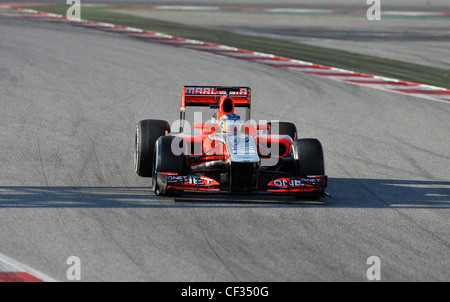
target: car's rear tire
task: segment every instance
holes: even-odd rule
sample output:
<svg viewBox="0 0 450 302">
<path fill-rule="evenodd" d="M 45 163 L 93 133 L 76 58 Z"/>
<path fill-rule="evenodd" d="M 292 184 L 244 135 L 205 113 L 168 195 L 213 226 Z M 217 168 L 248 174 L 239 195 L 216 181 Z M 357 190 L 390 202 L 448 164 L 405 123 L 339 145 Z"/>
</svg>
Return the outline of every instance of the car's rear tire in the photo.
<svg viewBox="0 0 450 302">
<path fill-rule="evenodd" d="M 319 140 L 312 138 L 301 139 L 295 140 L 291 146 L 291 155 L 294 159 L 296 164 L 295 167 L 295 172 L 296 176 L 301 177 L 305 177 L 308 175 L 324 175 L 325 171 L 323 149 L 321 144 Z"/>
<path fill-rule="evenodd" d="M 163 192 L 159 187 L 156 180 L 156 172 L 167 172 L 176 173 L 179 175 L 184 175 L 185 171 L 186 159 L 187 146 L 185 142 L 182 138 L 175 136 L 163 136 L 158 139 L 155 144 L 155 151 L 153 157 L 153 171 L 152 180 L 153 190 L 156 195 L 165 195 L 170 192 Z M 173 145 L 175 149 L 172 148 Z"/>
<path fill-rule="evenodd" d="M 268 131 L 268 135 L 276 134 L 281 135 L 286 135 L 291 136 L 292 140 L 296 140 L 297 138 L 297 131 L 296 127 L 294 123 L 286 122 L 268 122 L 267 124 L 271 125 Z"/>
<path fill-rule="evenodd" d="M 167 121 L 159 120 L 147 119 L 149 120 L 142 120 L 136 125 L 135 146 L 135 154 L 134 159 L 135 171 L 139 176 L 144 177 L 151 177 L 153 169 L 153 163 L 154 147 L 156 142 L 159 137 L 164 136 L 168 133 L 170 133 L 170 127 Z"/>
</svg>

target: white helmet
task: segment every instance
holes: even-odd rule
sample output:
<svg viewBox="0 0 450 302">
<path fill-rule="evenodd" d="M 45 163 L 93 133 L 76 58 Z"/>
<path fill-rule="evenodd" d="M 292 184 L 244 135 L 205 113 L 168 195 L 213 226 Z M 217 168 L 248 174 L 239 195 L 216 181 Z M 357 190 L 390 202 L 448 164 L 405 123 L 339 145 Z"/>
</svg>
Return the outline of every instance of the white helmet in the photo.
<svg viewBox="0 0 450 302">
<path fill-rule="evenodd" d="M 229 133 L 240 132 L 244 123 L 243 122 L 240 118 L 240 116 L 234 113 L 229 113 L 221 116 L 219 120 L 219 129 L 224 133 Z"/>
</svg>

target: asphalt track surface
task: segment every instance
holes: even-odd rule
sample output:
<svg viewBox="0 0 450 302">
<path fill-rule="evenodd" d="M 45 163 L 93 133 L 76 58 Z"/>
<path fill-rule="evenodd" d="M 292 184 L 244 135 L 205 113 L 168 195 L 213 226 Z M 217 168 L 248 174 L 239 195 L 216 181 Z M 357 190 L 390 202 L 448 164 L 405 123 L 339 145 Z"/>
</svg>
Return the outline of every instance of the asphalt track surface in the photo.
<svg viewBox="0 0 450 302">
<path fill-rule="evenodd" d="M 111 10 L 133 15 L 168 21 L 174 21 L 185 24 L 224 30 L 274 39 L 278 39 L 346 51 L 440 68 L 450 69 L 450 57 L 449 53 L 450 45 L 450 16 L 434 18 L 426 17 L 389 17 L 387 8 L 383 5 L 380 21 L 369 21 L 365 13 L 357 15 L 349 14 L 305 14 L 229 11 L 209 11 L 139 10 L 133 9 Z M 369 6 L 360 8 L 364 13 Z M 446 10 L 440 11 L 450 13 L 450 6 Z M 428 7 L 423 7 L 423 11 L 429 12 Z"/>
<path fill-rule="evenodd" d="M 448 169 L 450 144 L 449 104 L 332 81 L 303 74 L 296 74 L 256 63 L 142 41 L 75 26 L 0 16 L 0 85 L 2 92 L 0 119 L 0 164 L 0 252 L 57 280 L 66 281 L 67 257 L 77 256 L 81 259 L 82 281 L 365 281 L 369 256 L 378 256 L 381 261 L 381 278 L 385 281 L 449 281 L 450 177 Z M 182 84 L 245 85 L 253 88 L 253 118 L 257 120 L 277 119 L 296 122 L 301 137 L 316 137 L 323 143 L 326 160 L 326 173 L 330 176 L 328 192 L 333 197 L 316 202 L 277 197 L 188 195 L 178 198 L 157 198 L 149 191 L 149 180 L 137 177 L 133 168 L 135 122 L 146 118 L 177 119 Z"/>
<path fill-rule="evenodd" d="M 145 10 L 122 10 L 123 13 L 198 26 L 220 29 L 275 39 L 280 39 L 323 47 L 343 50 L 352 52 L 446 69 L 450 69 L 450 58 L 448 50 L 450 46 L 450 17 L 431 18 L 427 17 L 390 17 L 387 12 L 429 12 L 450 13 L 450 2 L 446 0 L 391 0 L 381 2 L 381 21 L 368 21 L 365 15 L 338 15 L 273 14 L 238 11 L 234 12 L 213 12 Z M 328 9 L 344 11 L 366 11 L 371 6 L 362 0 L 283 0 L 279 1 L 267 0 L 204 0 L 188 1 L 182 0 L 160 1 L 118 0 L 81 0 L 83 5 L 100 4 L 123 5 L 214 6 L 237 8 L 282 8 L 305 9 Z M 40 3 L 54 3 L 61 4 L 61 0 L 29 0 L 23 2 Z"/>
</svg>

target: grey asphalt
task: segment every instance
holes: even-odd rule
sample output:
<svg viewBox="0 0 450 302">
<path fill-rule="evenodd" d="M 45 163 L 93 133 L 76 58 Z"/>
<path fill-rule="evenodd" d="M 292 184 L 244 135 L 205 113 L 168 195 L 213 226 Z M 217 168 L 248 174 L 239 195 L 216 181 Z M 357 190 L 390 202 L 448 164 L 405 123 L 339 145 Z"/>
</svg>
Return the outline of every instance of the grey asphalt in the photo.
<svg viewBox="0 0 450 302">
<path fill-rule="evenodd" d="M 66 281 L 67 258 L 75 255 L 81 259 L 81 281 L 366 281 L 367 258 L 378 255 L 381 262 L 381 280 L 386 281 L 450 281 L 449 231 L 450 227 L 449 120 L 450 104 L 293 73 L 256 63 L 142 41 L 75 26 L 0 16 L 0 84 L 1 90 L 0 135 L 0 252 L 61 281 Z M 276 197 L 187 195 L 177 198 L 157 198 L 149 191 L 149 180 L 137 177 L 133 168 L 134 131 L 136 122 L 144 118 L 178 119 L 180 89 L 183 84 L 244 85 L 253 88 L 253 118 L 257 120 L 278 119 L 297 123 L 300 137 L 316 137 L 323 143 L 331 197 L 317 202 Z"/>
<path fill-rule="evenodd" d="M 450 49 L 450 18 L 411 17 L 403 18 L 388 16 L 385 12 L 399 11 L 404 12 L 431 12 L 450 13 L 450 1 L 444 0 L 392 0 L 388 1 L 380 1 L 381 13 L 381 21 L 369 21 L 365 15 L 332 15 L 277 14 L 232 12 L 208 12 L 129 10 L 123 10 L 124 13 L 168 21 L 174 21 L 185 24 L 202 26 L 270 38 L 285 40 L 357 53 L 441 68 L 450 69 L 450 57 L 448 49 Z M 83 0 L 81 4 L 152 5 L 176 5 L 211 6 L 253 8 L 331 9 L 338 10 L 365 11 L 369 9 L 368 1 L 356 0 L 282 0 L 278 1 L 268 0 L 201 0 L 189 1 L 181 0 L 159 1 L 121 0 Z M 62 3 L 58 0 L 25 0 L 25 2 Z"/>
<path fill-rule="evenodd" d="M 167 21 L 174 21 L 185 24 L 229 31 L 258 36 L 347 51 L 351 52 L 441 68 L 450 69 L 450 17 L 441 18 L 419 17 L 390 17 L 384 13 L 390 9 L 383 3 L 380 21 L 369 21 L 366 15 L 338 14 L 300 14 L 215 11 L 182 11 L 113 9 L 122 13 Z M 369 6 L 363 7 L 355 6 L 352 10 L 367 10 Z M 404 6 L 401 11 L 411 11 L 408 7 Z M 422 7 L 422 11 L 429 11 L 427 7 Z M 337 5 L 335 9 L 343 9 L 342 6 Z M 450 13 L 450 6 L 444 11 Z"/>
</svg>

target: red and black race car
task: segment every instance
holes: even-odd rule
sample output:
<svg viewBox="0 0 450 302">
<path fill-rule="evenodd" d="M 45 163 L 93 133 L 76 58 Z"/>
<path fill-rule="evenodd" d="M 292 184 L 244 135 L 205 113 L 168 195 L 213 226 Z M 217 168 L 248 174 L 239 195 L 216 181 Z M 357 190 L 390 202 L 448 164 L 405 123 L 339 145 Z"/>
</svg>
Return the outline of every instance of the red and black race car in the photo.
<svg viewBox="0 0 450 302">
<path fill-rule="evenodd" d="M 183 86 L 181 98 L 180 119 L 176 124 L 177 132 L 172 132 L 168 122 L 154 119 L 142 120 L 137 124 L 135 140 L 135 172 L 142 177 L 152 177 L 153 189 L 156 195 L 164 195 L 179 194 L 185 191 L 237 193 L 279 193 L 318 198 L 326 196 L 327 178 L 324 169 L 324 160 L 322 146 L 318 139 L 310 138 L 298 139 L 296 126 L 292 123 L 275 121 L 260 124 L 251 120 L 251 89 L 247 87 L 191 86 Z M 208 107 L 214 111 L 213 117 L 206 121 L 195 122 L 191 125 L 186 119 L 186 107 Z M 235 113 L 238 109 L 244 111 L 244 118 Z"/>
</svg>

